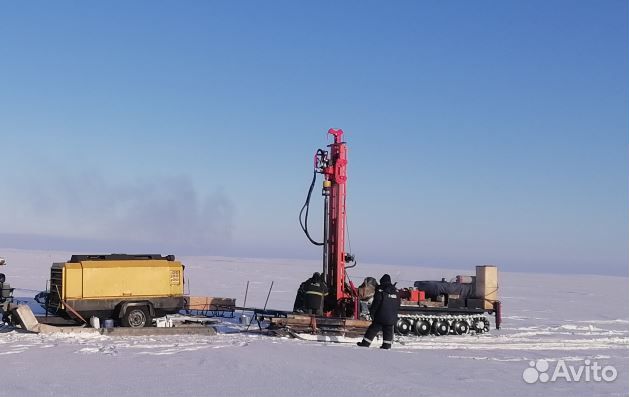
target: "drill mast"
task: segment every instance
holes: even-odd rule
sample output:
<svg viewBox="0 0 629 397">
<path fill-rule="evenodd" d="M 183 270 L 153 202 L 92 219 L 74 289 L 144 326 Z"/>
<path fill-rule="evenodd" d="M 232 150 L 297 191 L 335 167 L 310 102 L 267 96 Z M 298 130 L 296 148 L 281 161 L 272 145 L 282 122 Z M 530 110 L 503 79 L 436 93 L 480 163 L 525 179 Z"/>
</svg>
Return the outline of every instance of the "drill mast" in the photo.
<svg viewBox="0 0 629 397">
<path fill-rule="evenodd" d="M 342 141 L 343 129 L 329 129 L 328 133 L 334 137 L 334 142 L 328 146 L 329 150 L 318 150 L 315 156 L 315 172 L 322 174 L 324 177 L 322 193 L 324 200 L 323 274 L 330 294 L 326 302 L 326 308 L 331 315 L 356 317 L 358 315 L 356 293 L 355 287 L 346 276 L 346 263 L 354 260 L 353 256 L 345 251 L 346 214 L 347 148 L 346 143 Z"/>
</svg>

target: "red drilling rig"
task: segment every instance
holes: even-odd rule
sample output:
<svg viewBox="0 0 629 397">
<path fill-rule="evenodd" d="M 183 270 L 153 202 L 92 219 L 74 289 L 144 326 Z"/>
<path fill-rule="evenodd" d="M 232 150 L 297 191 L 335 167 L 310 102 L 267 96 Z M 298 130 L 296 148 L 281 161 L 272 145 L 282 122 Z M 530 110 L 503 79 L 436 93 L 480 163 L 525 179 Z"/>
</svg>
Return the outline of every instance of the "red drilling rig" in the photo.
<svg viewBox="0 0 629 397">
<path fill-rule="evenodd" d="M 300 214 L 300 223 L 305 234 L 312 243 L 323 247 L 323 260 L 322 273 L 325 283 L 330 287 L 329 294 L 325 299 L 324 310 L 327 316 L 351 317 L 358 318 L 358 291 L 347 275 L 346 270 L 356 265 L 354 255 L 345 252 L 346 215 L 347 147 L 343 139 L 343 129 L 329 129 L 327 133 L 334 137 L 334 142 L 328 145 L 329 150 L 318 149 L 314 157 L 314 168 L 313 177 L 306 200 Z M 315 185 L 317 174 L 321 174 L 324 178 L 322 192 L 324 199 L 324 211 L 323 242 L 317 242 L 310 235 L 308 228 L 308 217 L 311 196 Z"/>
</svg>

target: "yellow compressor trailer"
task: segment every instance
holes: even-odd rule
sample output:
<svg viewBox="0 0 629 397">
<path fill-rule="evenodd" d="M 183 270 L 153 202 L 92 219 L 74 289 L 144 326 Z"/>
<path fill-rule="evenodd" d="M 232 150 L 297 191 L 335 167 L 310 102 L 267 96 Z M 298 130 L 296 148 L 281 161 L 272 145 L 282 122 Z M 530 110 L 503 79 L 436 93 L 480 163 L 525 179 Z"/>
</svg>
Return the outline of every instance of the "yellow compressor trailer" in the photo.
<svg viewBox="0 0 629 397">
<path fill-rule="evenodd" d="M 72 255 L 70 261 L 52 264 L 49 286 L 45 306 L 48 313 L 83 321 L 93 316 L 118 320 L 123 326 L 138 327 L 150 326 L 153 318 L 176 313 L 184 308 L 184 265 L 173 256 L 112 254 L 110 255 Z"/>
</svg>

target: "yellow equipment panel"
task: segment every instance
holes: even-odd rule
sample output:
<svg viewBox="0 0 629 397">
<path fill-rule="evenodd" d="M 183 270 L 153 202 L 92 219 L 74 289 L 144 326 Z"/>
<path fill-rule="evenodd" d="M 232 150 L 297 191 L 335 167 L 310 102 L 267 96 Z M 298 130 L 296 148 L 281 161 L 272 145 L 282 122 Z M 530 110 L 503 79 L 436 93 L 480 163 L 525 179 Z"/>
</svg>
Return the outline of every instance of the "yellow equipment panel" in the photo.
<svg viewBox="0 0 629 397">
<path fill-rule="evenodd" d="M 112 261 L 83 261 L 79 263 L 66 263 L 64 269 L 64 281 L 65 299 L 71 298 L 96 299 L 120 297 L 141 297 L 145 296 L 158 297 L 178 296 L 183 295 L 183 265 L 178 261 L 156 260 L 116 260 Z"/>
<path fill-rule="evenodd" d="M 83 280 L 82 267 L 80 263 L 66 263 L 64 267 L 64 281 L 63 283 L 64 295 L 63 299 L 79 299 L 83 297 Z"/>
</svg>

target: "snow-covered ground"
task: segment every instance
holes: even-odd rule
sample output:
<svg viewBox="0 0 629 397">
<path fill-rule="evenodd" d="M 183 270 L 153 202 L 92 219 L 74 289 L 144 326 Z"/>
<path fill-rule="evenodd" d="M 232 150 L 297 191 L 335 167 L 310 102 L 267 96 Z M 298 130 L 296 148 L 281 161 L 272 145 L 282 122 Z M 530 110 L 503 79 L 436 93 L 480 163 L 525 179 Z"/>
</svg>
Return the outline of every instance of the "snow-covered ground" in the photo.
<svg viewBox="0 0 629 397">
<path fill-rule="evenodd" d="M 91 396 L 192 395 L 320 396 L 324 395 L 397 396 L 407 395 L 490 396 L 604 396 L 629 395 L 629 279 L 621 277 L 511 273 L 500 273 L 500 283 L 504 312 L 503 328 L 481 336 L 454 336 L 399 339 L 391 351 L 360 348 L 350 343 L 326 343 L 234 333 L 210 336 L 114 337 L 96 335 L 36 335 L 12 331 L 0 333 L 0 355 L 2 361 L 0 396 L 73 395 Z M 235 297 L 242 304 L 246 282 L 250 281 L 247 306 L 263 307 L 271 280 L 274 284 L 268 308 L 291 309 L 298 284 L 319 268 L 319 262 L 207 257 L 183 257 L 191 294 Z M 51 262 L 68 260 L 70 253 L 0 249 L 0 255 L 6 258 L 9 265 L 2 270 L 16 290 L 15 297 L 30 298 L 45 286 Z M 617 368 L 617 379 L 612 382 L 567 382 L 562 379 L 553 382 L 526 384 L 522 375 L 530 361 L 547 359 L 552 370 L 559 360 L 573 367 L 594 363 Z M 461 270 L 366 264 L 360 264 L 351 274 L 356 282 L 369 275 L 379 277 L 386 272 L 401 286 L 412 285 L 413 280 L 451 278 L 458 274 L 473 274 L 473 265 Z"/>
</svg>

